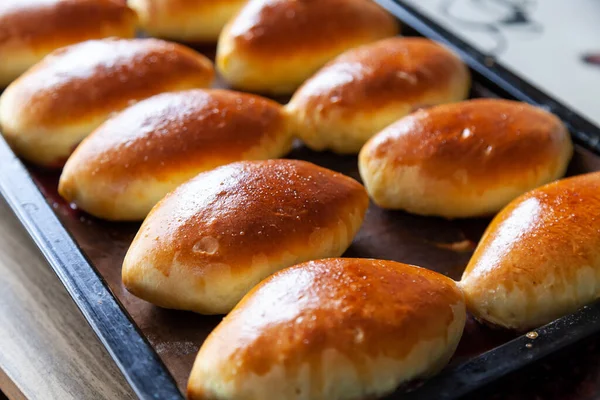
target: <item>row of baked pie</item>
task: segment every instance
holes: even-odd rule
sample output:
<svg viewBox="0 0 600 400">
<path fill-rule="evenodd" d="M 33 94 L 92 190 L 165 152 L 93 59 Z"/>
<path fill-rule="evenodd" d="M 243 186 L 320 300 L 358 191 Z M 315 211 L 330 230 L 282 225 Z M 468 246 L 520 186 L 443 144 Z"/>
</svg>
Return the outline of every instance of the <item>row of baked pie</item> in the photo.
<svg viewBox="0 0 600 400">
<path fill-rule="evenodd" d="M 110 220 L 145 220 L 123 263 L 123 282 L 131 292 L 157 305 L 209 314 L 231 312 L 203 344 L 189 382 L 189 397 L 205 399 L 268 398 L 348 399 L 384 394 L 408 380 L 431 374 L 443 366 L 454 351 L 464 327 L 466 304 L 472 313 L 486 322 L 520 330 L 534 328 L 593 300 L 597 296 L 598 174 L 591 174 L 532 189 L 563 176 L 573 149 L 567 131 L 555 116 L 529 105 L 501 100 L 464 100 L 470 87 L 467 69 L 453 53 L 426 39 L 391 38 L 345 50 L 396 33 L 395 21 L 367 0 L 287 1 L 250 0 L 223 32 L 216 62 L 226 78 L 241 88 L 272 93 L 290 92 L 329 59 L 333 59 L 304 83 L 285 107 L 259 96 L 224 90 L 194 89 L 211 85 L 215 72 L 208 59 L 183 46 L 153 39 L 112 39 L 89 41 L 56 51 L 13 83 L 0 98 L 0 126 L 11 146 L 25 159 L 47 166 L 64 166 L 59 193 L 88 212 Z M 421 214 L 460 217 L 492 214 L 505 207 L 488 228 L 460 283 L 421 268 L 386 261 L 338 259 L 359 229 L 368 204 L 367 192 L 377 204 Z M 367 190 L 350 178 L 306 162 L 281 160 L 249 161 L 285 156 L 295 135 L 313 149 L 359 154 L 359 168 Z M 152 6 L 139 13 L 150 22 Z"/>
<path fill-rule="evenodd" d="M 56 49 L 83 41 L 110 37 L 131 38 L 136 35 L 136 28 L 140 28 L 152 36 L 193 43 L 215 43 L 224 25 L 245 4 L 247 0 L 224 0 L 200 1 L 176 0 L 3 0 L 0 5 L 0 58 L 0 87 L 4 87 L 44 57 Z"/>
<path fill-rule="evenodd" d="M 265 0 L 226 0 L 200 1 L 178 0 L 50 0 L 4 0 L 0 6 L 0 57 L 4 61 L 0 67 L 0 87 L 4 87 L 53 50 L 83 41 L 110 37 L 133 38 L 137 26 L 152 36 L 194 44 L 212 44 L 218 41 L 217 63 L 222 74 L 231 85 L 241 89 L 270 93 L 290 93 L 319 68 L 332 58 L 350 48 L 397 34 L 399 29 L 396 20 L 371 0 L 329 0 L 325 1 Z"/>
<path fill-rule="evenodd" d="M 300 160 L 240 161 L 205 172 L 178 187 L 155 206 L 141 227 L 128 252 L 123 265 L 123 282 L 130 292 L 159 306 L 208 314 L 228 314 L 201 346 L 187 387 L 190 399 L 276 398 L 281 399 L 355 399 L 385 394 L 413 379 L 426 377 L 442 368 L 453 354 L 464 329 L 467 309 L 483 322 L 521 331 L 540 326 L 595 300 L 598 294 L 600 227 L 597 211 L 600 204 L 600 172 L 562 180 L 532 190 L 514 200 L 496 216 L 478 246 L 460 282 L 419 267 L 381 260 L 335 258 L 343 253 L 360 227 L 368 202 L 364 187 L 350 178 Z"/>
<path fill-rule="evenodd" d="M 171 190 L 201 172 L 238 160 L 279 158 L 288 152 L 294 135 L 316 150 L 331 149 L 340 152 L 360 152 L 359 163 L 361 174 L 372 198 L 382 207 L 403 209 L 420 214 L 462 217 L 492 214 L 521 193 L 562 176 L 573 151 L 569 135 L 562 123 L 551 114 L 526 104 L 500 100 L 474 100 L 436 106 L 465 98 L 469 84 L 468 71 L 456 56 L 431 40 L 398 37 L 364 45 L 340 55 L 311 77 L 284 107 L 263 97 L 226 90 L 175 90 L 211 84 L 214 73 L 209 60 L 185 47 L 153 39 L 110 39 L 86 42 L 54 52 L 8 87 L 0 98 L 0 122 L 4 137 L 23 158 L 47 166 L 61 166 L 77 146 L 61 177 L 60 192 L 65 198 L 95 216 L 115 220 L 142 220 L 155 203 Z M 398 119 L 425 104 L 431 107 Z M 133 100 L 151 96 L 129 107 Z M 123 112 L 109 118 L 114 111 L 125 108 Z"/>
</svg>

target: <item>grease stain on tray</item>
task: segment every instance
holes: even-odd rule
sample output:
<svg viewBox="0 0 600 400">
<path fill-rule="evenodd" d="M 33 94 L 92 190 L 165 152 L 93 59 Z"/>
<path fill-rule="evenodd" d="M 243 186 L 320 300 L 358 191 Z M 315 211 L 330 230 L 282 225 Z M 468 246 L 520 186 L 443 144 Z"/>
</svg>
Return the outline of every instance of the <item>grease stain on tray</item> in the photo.
<svg viewBox="0 0 600 400">
<path fill-rule="evenodd" d="M 168 343 L 166 342 L 159 343 L 155 345 L 155 349 L 159 355 L 163 353 L 169 353 L 170 355 L 183 356 L 197 353 L 198 349 L 194 343 L 190 341 L 176 341 Z"/>
</svg>

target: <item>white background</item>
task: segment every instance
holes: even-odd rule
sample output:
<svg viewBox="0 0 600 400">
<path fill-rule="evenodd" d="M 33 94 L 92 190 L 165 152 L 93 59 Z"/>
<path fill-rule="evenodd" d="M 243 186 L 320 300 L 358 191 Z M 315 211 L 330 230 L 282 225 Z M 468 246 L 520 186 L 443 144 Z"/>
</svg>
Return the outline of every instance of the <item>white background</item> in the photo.
<svg viewBox="0 0 600 400">
<path fill-rule="evenodd" d="M 500 63 L 600 126 L 600 65 L 589 65 L 581 61 L 583 54 L 590 53 L 600 54 L 600 0 L 539 0 L 535 1 L 513 0 L 404 0 L 409 4 L 485 53 L 493 53 Z M 512 4 L 520 6 L 525 10 L 530 24 L 506 24 L 501 21 L 514 15 Z M 501 35 L 506 41 L 506 48 L 497 50 L 497 42 L 486 26 L 499 30 Z"/>
</svg>

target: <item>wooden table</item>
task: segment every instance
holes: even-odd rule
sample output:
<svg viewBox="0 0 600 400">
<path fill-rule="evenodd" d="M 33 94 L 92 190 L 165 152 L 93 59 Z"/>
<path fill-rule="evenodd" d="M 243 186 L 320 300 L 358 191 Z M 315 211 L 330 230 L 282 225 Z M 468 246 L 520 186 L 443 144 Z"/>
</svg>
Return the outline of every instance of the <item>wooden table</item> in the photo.
<svg viewBox="0 0 600 400">
<path fill-rule="evenodd" d="M 115 365 L 29 237 L 0 196 L 0 389 L 11 399 L 55 399 L 64 400 L 109 399 L 113 400 L 134 399 L 134 395 Z M 514 374 L 470 396 L 468 400 L 481 399 L 519 399 L 588 400 L 600 398 L 600 336 L 591 338 Z"/>
<path fill-rule="evenodd" d="M 0 196 L 0 389 L 11 399 L 56 399 L 63 400 L 108 399 L 115 400 L 135 398 L 130 388 L 50 267 Z"/>
</svg>

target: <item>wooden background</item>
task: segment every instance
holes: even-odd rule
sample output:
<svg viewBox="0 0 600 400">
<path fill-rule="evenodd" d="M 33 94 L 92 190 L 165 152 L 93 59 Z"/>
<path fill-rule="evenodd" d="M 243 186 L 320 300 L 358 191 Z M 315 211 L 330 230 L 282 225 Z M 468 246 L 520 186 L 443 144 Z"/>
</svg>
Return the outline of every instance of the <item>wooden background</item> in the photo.
<svg viewBox="0 0 600 400">
<path fill-rule="evenodd" d="M 113 399 L 135 399 L 134 395 L 115 365 L 53 272 L 0 195 L 0 389 L 11 399 L 58 399 L 62 400 Z"/>
</svg>

